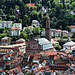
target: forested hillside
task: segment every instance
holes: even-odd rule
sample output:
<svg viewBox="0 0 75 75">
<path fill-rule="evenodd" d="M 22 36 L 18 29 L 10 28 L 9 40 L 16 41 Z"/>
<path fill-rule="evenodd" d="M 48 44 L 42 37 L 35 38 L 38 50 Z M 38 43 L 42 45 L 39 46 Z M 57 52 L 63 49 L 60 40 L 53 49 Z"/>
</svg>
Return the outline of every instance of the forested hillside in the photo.
<svg viewBox="0 0 75 75">
<path fill-rule="evenodd" d="M 48 17 L 49 15 L 51 22 L 50 20 L 51 24 L 51 28 L 55 28 L 60 29 L 58 28 L 70 30 L 69 27 L 71 25 L 75 25 L 75 14 L 71 14 L 70 15 L 71 10 L 73 13 L 75 13 L 75 0 L 0 0 L 0 18 L 1 16 L 3 21 L 4 20 L 16 22 L 22 22 L 22 23 L 24 27 L 27 26 L 31 25 L 32 20 L 34 20 L 34 19 L 39 21 L 40 22 L 40 26 L 44 28 L 45 26 L 46 13 L 45 15 L 41 10 L 42 6 L 47 6 L 48 8 Z M 14 12 L 15 6 L 20 12 L 20 16 L 16 17 L 15 18 Z M 33 7 L 28 6 L 27 3 L 31 3 L 29 2 L 34 3 L 35 3 L 35 6 Z"/>
</svg>

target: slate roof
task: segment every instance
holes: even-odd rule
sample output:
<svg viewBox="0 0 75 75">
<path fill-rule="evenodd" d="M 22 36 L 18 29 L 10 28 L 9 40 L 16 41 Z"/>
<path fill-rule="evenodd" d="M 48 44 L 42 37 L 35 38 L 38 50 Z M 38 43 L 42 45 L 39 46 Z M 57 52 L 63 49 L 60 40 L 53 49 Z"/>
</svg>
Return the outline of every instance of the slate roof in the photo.
<svg viewBox="0 0 75 75">
<path fill-rule="evenodd" d="M 72 74 L 72 72 L 68 70 L 67 70 L 63 73 Z"/>
<path fill-rule="evenodd" d="M 75 42 L 71 41 L 69 42 L 67 42 L 63 45 L 71 45 L 69 46 L 75 45 Z"/>
<path fill-rule="evenodd" d="M 40 44 L 43 49 L 44 50 L 48 49 L 53 48 L 53 46 L 51 42 L 50 42 L 45 38 L 41 38 L 37 39 L 34 39 L 39 42 L 39 46 Z"/>
</svg>

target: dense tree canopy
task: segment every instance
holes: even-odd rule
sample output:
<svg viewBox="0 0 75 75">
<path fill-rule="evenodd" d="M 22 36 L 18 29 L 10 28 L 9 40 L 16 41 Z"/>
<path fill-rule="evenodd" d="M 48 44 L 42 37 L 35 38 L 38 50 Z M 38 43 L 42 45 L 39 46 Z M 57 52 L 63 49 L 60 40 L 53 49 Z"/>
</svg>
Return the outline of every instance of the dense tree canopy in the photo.
<svg viewBox="0 0 75 75">
<path fill-rule="evenodd" d="M 68 30 L 69 32 L 70 30 L 69 26 L 72 25 L 74 25 L 75 23 L 75 14 L 71 14 L 70 15 L 70 11 L 73 11 L 75 13 L 75 0 L 31 0 L 31 3 L 35 3 L 35 6 L 33 7 L 28 6 L 27 3 L 30 3 L 30 0 L 0 0 L 0 18 L 1 16 L 3 20 L 7 20 L 7 21 L 9 20 L 15 22 L 20 22 L 24 25 L 22 26 L 25 27 L 31 25 L 32 20 L 38 20 L 40 22 L 40 26 L 43 28 L 45 28 L 45 20 L 46 14 L 44 14 L 41 10 L 42 6 L 46 6 L 48 10 L 49 11 L 47 11 L 50 18 L 51 26 L 51 28 L 64 29 Z M 15 18 L 14 12 L 15 6 L 16 8 L 16 9 L 20 11 L 20 16 L 16 17 Z"/>
<path fill-rule="evenodd" d="M 0 18 L 1 16 L 3 20 L 17 22 L 22 23 L 23 27 L 26 27 L 31 25 L 32 20 L 38 20 L 40 22 L 40 26 L 41 28 L 45 28 L 46 14 L 44 14 L 41 10 L 42 6 L 46 6 L 48 10 L 47 13 L 48 11 L 48 15 L 50 18 L 51 28 L 64 29 L 68 30 L 69 32 L 70 30 L 70 25 L 74 25 L 75 23 L 75 14 L 71 14 L 70 15 L 70 11 L 73 11 L 75 13 L 75 0 L 31 0 L 31 3 L 35 3 L 35 6 L 33 7 L 28 6 L 27 3 L 30 3 L 30 0 L 0 0 Z M 38 35 L 36 34 L 40 34 L 41 31 L 39 27 L 34 27 L 34 31 L 30 33 L 27 34 L 27 37 L 30 37 L 34 35 L 34 34 Z M 16 9 L 20 11 L 20 16 L 16 17 L 14 14 L 14 9 Z M 4 32 L 3 29 L 0 29 L 0 33 L 4 33 L 8 34 L 6 33 L 10 34 L 9 33 L 9 31 L 5 30 Z M 26 36 L 26 34 L 22 33 L 21 32 L 21 36 L 22 34 Z M 25 39 L 27 38 L 25 37 L 24 37 Z M 11 35 L 9 35 L 7 35 L 9 36 Z"/>
</svg>

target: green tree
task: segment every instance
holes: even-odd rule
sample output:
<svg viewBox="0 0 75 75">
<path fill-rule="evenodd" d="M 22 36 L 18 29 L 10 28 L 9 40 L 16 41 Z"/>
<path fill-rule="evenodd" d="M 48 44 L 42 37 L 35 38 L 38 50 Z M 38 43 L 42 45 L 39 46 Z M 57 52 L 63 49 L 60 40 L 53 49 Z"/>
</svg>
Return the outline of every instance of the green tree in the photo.
<svg viewBox="0 0 75 75">
<path fill-rule="evenodd" d="M 4 33 L 0 34 L 0 39 L 8 35 L 6 34 L 8 33 Z"/>
<path fill-rule="evenodd" d="M 19 39 L 19 36 L 11 36 L 11 41 L 15 41 Z"/>
<path fill-rule="evenodd" d="M 9 12 L 12 16 L 14 13 L 13 8 L 10 8 Z"/>
<path fill-rule="evenodd" d="M 60 26 L 59 27 L 62 31 L 62 26 Z"/>
<path fill-rule="evenodd" d="M 66 26 L 66 30 L 71 31 L 70 26 Z"/>
<path fill-rule="evenodd" d="M 30 28 L 28 27 L 26 27 L 24 31 L 26 34 L 30 34 L 31 32 Z"/>
<path fill-rule="evenodd" d="M 30 15 L 32 20 L 38 20 L 39 22 L 39 12 L 38 12 L 34 10 L 33 10 Z M 34 18 L 34 16 L 35 16 L 35 17 Z"/>
<path fill-rule="evenodd" d="M 0 28 L 0 33 L 4 33 L 2 32 L 6 29 L 4 28 Z"/>
<path fill-rule="evenodd" d="M 7 0 L 0 0 L 0 4 L 2 4 Z"/>
<path fill-rule="evenodd" d="M 4 15 L 4 13 L 2 9 L 0 9 L 0 15 Z"/>
<path fill-rule="evenodd" d="M 18 19 L 18 23 L 22 23 L 22 19 Z"/>
<path fill-rule="evenodd" d="M 61 39 L 62 40 L 58 40 L 60 46 L 63 48 L 63 44 L 67 43 L 66 42 L 65 40 Z"/>
<path fill-rule="evenodd" d="M 29 19 L 28 15 L 24 15 L 23 22 L 22 20 L 23 26 L 28 26 L 30 22 L 30 17 Z"/>
<path fill-rule="evenodd" d="M 75 38 L 75 31 L 72 36 L 72 38 Z"/>
<path fill-rule="evenodd" d="M 31 41 L 34 37 L 34 34 L 32 32 L 28 34 L 29 41 L 30 39 Z"/>
<path fill-rule="evenodd" d="M 32 25 L 35 29 L 36 25 L 35 24 Z"/>
<path fill-rule="evenodd" d="M 30 74 L 25 74 L 28 75 L 36 75 L 33 73 L 28 73 Z"/>
<path fill-rule="evenodd" d="M 68 35 L 63 35 L 65 36 L 61 37 L 67 39 L 68 37 Z"/>
<path fill-rule="evenodd" d="M 27 40 L 27 34 L 23 32 L 20 33 L 20 38 L 22 38 L 26 40 Z"/>
<path fill-rule="evenodd" d="M 39 35 L 41 31 L 40 27 L 38 26 L 36 26 L 33 30 L 33 31 L 35 35 Z"/>
<path fill-rule="evenodd" d="M 25 15 L 27 14 L 27 8 L 26 10 L 27 5 L 25 5 L 22 1 L 20 8 L 21 14 L 22 19 L 24 16 Z"/>
<path fill-rule="evenodd" d="M 57 50 L 61 50 L 63 48 L 58 44 L 53 47 Z"/>
</svg>

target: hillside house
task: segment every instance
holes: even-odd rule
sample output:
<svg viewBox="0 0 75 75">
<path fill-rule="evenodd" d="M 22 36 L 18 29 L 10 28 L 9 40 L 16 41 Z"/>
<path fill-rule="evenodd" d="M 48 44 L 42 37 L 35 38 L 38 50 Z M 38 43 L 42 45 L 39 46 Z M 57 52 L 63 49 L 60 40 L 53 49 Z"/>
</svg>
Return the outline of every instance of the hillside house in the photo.
<svg viewBox="0 0 75 75">
<path fill-rule="evenodd" d="M 20 28 L 18 29 L 22 30 L 22 24 L 20 23 L 14 23 L 12 26 L 12 28 Z"/>
<path fill-rule="evenodd" d="M 70 42 L 66 42 L 63 46 L 63 49 L 67 49 L 70 50 L 75 48 L 75 42 L 71 41 Z"/>
<path fill-rule="evenodd" d="M 68 35 L 69 32 L 65 30 L 62 30 L 61 33 L 61 37 L 65 35 Z"/>
<path fill-rule="evenodd" d="M 36 20 L 32 20 L 32 25 L 35 24 L 33 25 L 39 26 L 41 24 Z"/>
<path fill-rule="evenodd" d="M 0 28 L 4 28 L 2 27 L 6 28 L 4 27 L 8 28 L 11 28 L 12 22 L 13 21 L 0 21 Z"/>
<path fill-rule="evenodd" d="M 7 37 L 7 36 L 1 39 L 1 45 L 10 45 L 11 41 L 10 37 Z"/>
<path fill-rule="evenodd" d="M 18 28 L 11 28 L 10 32 L 11 36 L 16 36 L 20 35 L 20 29 Z"/>
<path fill-rule="evenodd" d="M 71 32 L 75 32 L 75 25 L 71 25 L 70 28 L 71 28 Z"/>
</svg>

